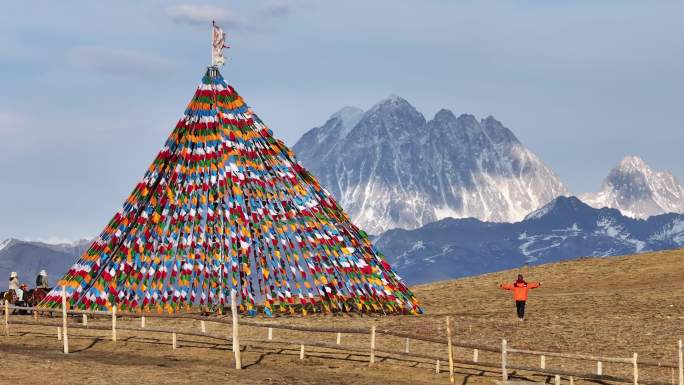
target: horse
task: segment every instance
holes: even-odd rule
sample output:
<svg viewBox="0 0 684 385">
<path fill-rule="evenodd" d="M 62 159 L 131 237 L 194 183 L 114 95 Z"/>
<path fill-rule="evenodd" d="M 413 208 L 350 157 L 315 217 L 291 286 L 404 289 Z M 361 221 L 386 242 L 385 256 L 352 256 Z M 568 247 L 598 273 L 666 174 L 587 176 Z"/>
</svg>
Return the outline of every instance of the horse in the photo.
<svg viewBox="0 0 684 385">
<path fill-rule="evenodd" d="M 4 304 L 8 304 L 16 306 L 25 307 L 27 306 L 26 297 L 26 292 L 24 292 L 24 296 L 25 296 L 23 301 L 19 301 L 19 299 L 17 295 L 15 290 L 9 290 L 7 291 L 2 293 L 2 297 L 6 303 Z M 17 309 L 13 309 L 12 315 L 13 314 L 14 314 L 18 311 Z"/>
<path fill-rule="evenodd" d="M 51 289 L 49 288 L 38 288 L 29 290 L 25 293 L 26 299 L 26 303 L 31 307 L 36 307 L 47 295 Z M 49 313 L 50 317 L 53 313 Z M 35 313 L 38 310 L 34 310 Z"/>
</svg>

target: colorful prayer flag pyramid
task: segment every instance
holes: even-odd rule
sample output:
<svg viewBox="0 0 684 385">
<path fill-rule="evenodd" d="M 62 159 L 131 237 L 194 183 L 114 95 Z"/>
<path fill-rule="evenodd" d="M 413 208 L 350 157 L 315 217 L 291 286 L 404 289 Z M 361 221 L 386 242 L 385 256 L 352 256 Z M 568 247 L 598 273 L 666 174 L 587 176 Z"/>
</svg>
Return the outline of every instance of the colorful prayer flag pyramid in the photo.
<svg viewBox="0 0 684 385">
<path fill-rule="evenodd" d="M 241 313 L 255 314 L 261 309 L 265 314 L 352 311 L 373 313 L 420 313 L 421 309 L 410 291 L 363 232 L 355 226 L 327 191 L 322 188 L 314 177 L 297 162 L 294 155 L 251 110 L 231 86 L 226 83 L 216 67 L 210 67 L 182 117 L 142 179 L 108 225 L 39 306 L 61 307 L 61 290 L 65 287 L 70 307 L 84 309 L 109 309 L 115 304 L 120 310 L 170 312 L 188 310 L 193 307 L 214 308 L 230 304 L 230 290 L 237 290 Z"/>
</svg>

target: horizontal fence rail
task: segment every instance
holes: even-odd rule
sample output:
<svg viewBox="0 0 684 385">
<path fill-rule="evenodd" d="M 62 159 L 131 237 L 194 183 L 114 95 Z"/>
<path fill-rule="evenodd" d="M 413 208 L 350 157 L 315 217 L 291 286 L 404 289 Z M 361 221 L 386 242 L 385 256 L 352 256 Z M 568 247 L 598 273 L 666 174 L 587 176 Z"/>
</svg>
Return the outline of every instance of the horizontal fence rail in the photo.
<svg viewBox="0 0 684 385">
<path fill-rule="evenodd" d="M 13 320 L 11 324 L 53 327 L 58 328 L 58 336 L 64 343 L 64 352 L 68 354 L 68 329 L 111 331 L 112 341 L 116 341 L 116 331 L 171 334 L 173 350 L 177 348 L 177 335 L 207 338 L 220 341 L 227 344 L 232 344 L 231 349 L 235 355 L 236 368 L 240 369 L 240 342 L 287 345 L 300 350 L 300 360 L 306 356 L 306 347 L 312 347 L 346 352 L 369 357 L 370 364 L 374 363 L 376 358 L 384 359 L 395 357 L 426 360 L 435 363 L 435 373 L 441 373 L 440 364 L 447 363 L 451 382 L 453 383 L 453 364 L 474 366 L 501 371 L 504 379 L 508 380 L 508 369 L 545 375 L 551 375 L 590 380 L 652 385 L 662 385 L 674 383 L 674 369 L 678 372 L 678 385 L 684 385 L 684 351 L 681 340 L 677 344 L 678 363 L 672 363 L 648 360 L 637 360 L 636 352 L 631 358 L 597 356 L 586 354 L 530 350 L 508 347 L 505 340 L 500 347 L 460 342 L 453 338 L 439 338 L 375 327 L 335 327 L 305 326 L 240 319 L 239 325 L 268 329 L 268 339 L 250 338 L 239 338 L 237 331 L 238 318 L 235 311 L 232 318 L 222 318 L 204 315 L 200 312 L 177 314 L 146 312 L 118 312 L 115 307 L 110 311 L 49 309 L 37 307 L 25 307 L 3 304 L 0 308 L 4 312 L 5 334 L 9 336 L 10 312 L 16 310 L 37 313 L 62 313 L 62 322 L 44 322 L 24 320 Z M 201 321 L 201 332 L 183 331 L 164 328 L 151 328 L 145 326 L 145 318 L 176 319 L 187 319 Z M 597 373 L 579 372 L 562 369 L 546 369 L 545 357 L 553 357 L 573 360 L 592 361 L 597 363 Z M 336 343 L 315 341 L 273 339 L 273 329 L 320 333 L 337 333 Z M 668 368 L 673 370 L 673 382 L 663 382 L 638 379 L 638 367 Z M 446 354 L 448 358 L 442 355 L 411 352 L 409 347 L 411 340 L 437 344 L 448 347 Z M 401 351 L 375 347 L 377 334 L 405 339 L 405 349 Z M 603 373 L 603 363 L 633 365 L 633 378 L 626 378 Z M 541 357 L 540 367 L 511 365 L 507 362 L 509 353 Z M 361 347 L 341 344 L 341 334 L 366 335 L 370 337 L 370 349 Z M 221 335 L 206 332 L 205 322 L 234 326 L 232 336 L 228 333 Z M 88 315 L 111 317 L 112 327 L 86 324 Z M 116 325 L 116 319 L 121 318 L 141 318 L 140 328 Z M 453 356 L 452 348 L 473 349 L 472 359 L 460 359 Z M 501 355 L 501 362 L 488 362 L 479 360 L 479 352 L 497 353 Z M 82 323 L 66 321 L 69 316 L 82 315 Z M 447 316 L 447 331 L 450 331 L 450 322 Z"/>
</svg>

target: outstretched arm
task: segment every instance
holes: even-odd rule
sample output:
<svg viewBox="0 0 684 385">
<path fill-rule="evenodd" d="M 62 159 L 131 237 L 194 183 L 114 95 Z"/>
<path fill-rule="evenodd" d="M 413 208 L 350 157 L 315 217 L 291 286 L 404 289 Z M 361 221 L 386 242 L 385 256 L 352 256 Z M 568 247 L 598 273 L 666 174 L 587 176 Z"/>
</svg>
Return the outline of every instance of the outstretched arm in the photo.
<svg viewBox="0 0 684 385">
<path fill-rule="evenodd" d="M 530 282 L 532 283 L 528 283 L 528 288 L 531 289 L 535 289 L 541 286 L 542 285 L 541 282 Z"/>
<path fill-rule="evenodd" d="M 504 290 L 511 290 L 513 289 L 513 285 L 511 284 L 500 284 L 499 287 L 500 288 Z"/>
</svg>

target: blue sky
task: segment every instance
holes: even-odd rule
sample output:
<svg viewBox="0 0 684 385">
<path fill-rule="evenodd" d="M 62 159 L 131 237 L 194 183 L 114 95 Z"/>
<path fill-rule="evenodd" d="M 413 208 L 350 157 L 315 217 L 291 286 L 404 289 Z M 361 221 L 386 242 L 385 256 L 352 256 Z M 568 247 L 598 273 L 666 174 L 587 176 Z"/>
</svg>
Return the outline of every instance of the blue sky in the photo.
<svg viewBox="0 0 684 385">
<path fill-rule="evenodd" d="M 129 193 L 177 121 L 209 62 L 209 19 L 216 18 L 229 33 L 229 62 L 221 72 L 278 135 L 291 145 L 307 130 L 322 123 L 345 104 L 366 108 L 393 93 L 406 98 L 430 119 L 441 107 L 482 117 L 492 114 L 515 132 L 519 139 L 554 169 L 573 192 L 597 191 L 604 176 L 625 154 L 639 155 L 654 168 L 671 170 L 680 180 L 684 179 L 684 72 L 684 2 L 674 1 L 501 1 L 392 0 L 328 2 L 309 0 L 196 1 L 82 1 L 66 0 L 4 3 L 0 21 L 0 168 L 3 177 L 0 192 L 0 236 L 54 240 L 96 235 Z"/>
</svg>

